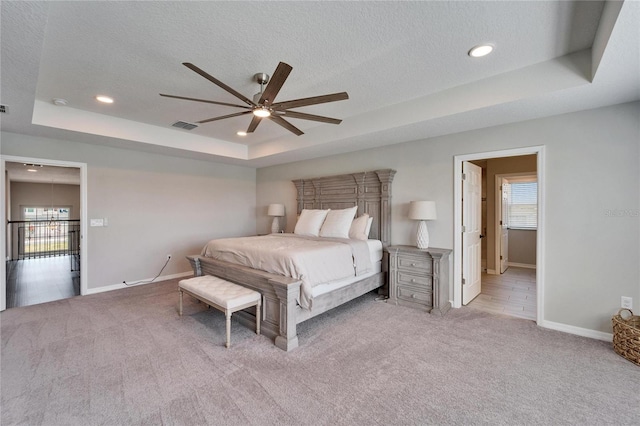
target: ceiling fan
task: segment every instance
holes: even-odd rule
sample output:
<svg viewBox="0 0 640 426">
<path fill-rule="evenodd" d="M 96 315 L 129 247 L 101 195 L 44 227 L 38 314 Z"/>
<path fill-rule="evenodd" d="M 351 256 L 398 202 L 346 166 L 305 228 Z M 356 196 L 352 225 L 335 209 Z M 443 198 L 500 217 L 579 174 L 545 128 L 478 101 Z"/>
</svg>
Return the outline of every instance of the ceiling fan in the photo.
<svg viewBox="0 0 640 426">
<path fill-rule="evenodd" d="M 252 114 L 253 116 L 246 133 L 253 133 L 263 118 L 268 119 L 299 136 L 304 133 L 292 124 L 284 118 L 294 118 L 334 124 L 340 124 L 342 120 L 328 117 L 293 111 L 289 109 L 349 99 L 348 94 L 343 92 L 279 102 L 274 102 L 277 95 L 292 70 L 291 66 L 283 62 L 279 63 L 271 79 L 267 74 L 261 73 L 255 74 L 254 79 L 261 85 L 261 90 L 251 100 L 191 63 L 184 62 L 183 65 L 215 84 L 247 104 L 243 105 L 164 94 L 160 94 L 160 96 L 185 100 L 208 103 L 245 109 L 245 111 L 198 121 L 196 123 L 201 124 L 248 114 Z"/>
</svg>

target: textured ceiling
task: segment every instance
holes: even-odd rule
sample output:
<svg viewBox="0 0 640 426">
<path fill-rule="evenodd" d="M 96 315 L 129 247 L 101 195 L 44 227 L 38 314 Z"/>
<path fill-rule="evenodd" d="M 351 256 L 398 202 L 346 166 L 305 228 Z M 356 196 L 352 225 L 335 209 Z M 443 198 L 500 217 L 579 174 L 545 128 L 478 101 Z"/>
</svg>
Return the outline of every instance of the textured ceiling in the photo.
<svg viewBox="0 0 640 426">
<path fill-rule="evenodd" d="M 640 99 L 639 32 L 640 4 L 636 2 L 617 3 L 560 1 L 353 2 L 2 2 L 2 104 L 10 105 L 10 113 L 2 116 L 2 130 L 225 162 L 256 167 L 378 146 Z M 253 134 L 243 138 L 235 134 L 249 125 L 249 115 L 205 124 L 190 132 L 170 127 L 175 120 L 196 121 L 239 111 L 233 108 L 159 97 L 159 92 L 238 104 L 234 97 L 180 64 L 190 61 L 249 98 L 260 88 L 251 78 L 257 71 L 271 74 L 280 60 L 294 68 L 275 101 L 348 91 L 350 100 L 298 109 L 303 112 L 344 119 L 339 126 L 295 119 L 290 120 L 307 134 L 297 137 L 272 122 L 263 122 Z M 487 42 L 497 46 L 493 54 L 474 60 L 466 54 L 472 46 Z M 93 98 L 100 93 L 116 98 L 113 105 L 98 104 Z M 53 106 L 52 98 L 66 98 L 67 107 Z"/>
</svg>

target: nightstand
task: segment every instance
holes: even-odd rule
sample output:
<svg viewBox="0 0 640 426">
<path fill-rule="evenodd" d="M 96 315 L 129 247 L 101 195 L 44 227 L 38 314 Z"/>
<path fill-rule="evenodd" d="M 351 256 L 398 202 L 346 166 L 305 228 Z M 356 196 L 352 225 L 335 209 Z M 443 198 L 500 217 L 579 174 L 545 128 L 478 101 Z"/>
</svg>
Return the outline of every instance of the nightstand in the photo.
<svg viewBox="0 0 640 426">
<path fill-rule="evenodd" d="M 449 258 L 452 251 L 448 249 L 431 248 L 425 249 L 419 249 L 412 246 L 397 245 L 386 248 L 389 258 L 389 298 L 386 302 L 421 309 L 436 315 L 443 315 L 450 309 L 449 294 L 450 281 L 449 274 Z"/>
</svg>

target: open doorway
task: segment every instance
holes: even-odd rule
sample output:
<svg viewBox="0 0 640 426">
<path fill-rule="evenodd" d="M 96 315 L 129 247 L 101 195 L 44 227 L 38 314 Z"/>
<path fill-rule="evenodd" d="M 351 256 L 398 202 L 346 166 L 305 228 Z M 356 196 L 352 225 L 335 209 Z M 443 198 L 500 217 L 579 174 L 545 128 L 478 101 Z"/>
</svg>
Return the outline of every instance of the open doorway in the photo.
<svg viewBox="0 0 640 426">
<path fill-rule="evenodd" d="M 532 320 L 536 320 L 537 295 L 535 269 L 536 265 L 537 200 L 537 186 L 536 155 L 496 158 L 471 162 L 482 167 L 482 233 L 488 237 L 490 229 L 493 239 L 482 238 L 482 256 L 481 291 L 470 301 L 464 301 L 465 289 L 463 285 L 463 304 L 479 310 L 509 315 Z M 498 172 L 506 170 L 519 172 L 506 174 Z M 489 215 L 492 210 L 486 205 L 494 205 L 493 214 Z M 494 191 L 490 191 L 490 185 L 494 185 Z"/>
<path fill-rule="evenodd" d="M 83 239 L 86 227 L 86 164 L 49 160 L 2 156 L 2 183 L 4 190 L 2 218 L 6 225 L 5 240 L 1 247 L 6 266 L 2 271 L 2 288 L 1 295 L 2 309 L 24 306 L 68 298 L 85 293 L 86 285 L 83 278 L 86 274 L 83 267 L 86 263 L 86 243 Z"/>
<path fill-rule="evenodd" d="M 535 320 L 541 323 L 543 310 L 543 284 L 542 280 L 544 231 L 542 215 L 544 169 L 543 164 L 543 147 L 526 148 L 455 157 L 455 168 L 456 180 L 461 183 L 455 187 L 455 226 L 456 238 L 454 242 L 454 272 L 453 307 L 468 305 L 485 310 Z M 482 185 L 481 196 L 476 196 L 473 192 L 466 192 L 467 202 L 465 206 L 465 191 L 463 178 L 482 169 Z M 477 226 L 463 216 L 471 211 L 482 215 L 481 226 Z M 464 165 L 470 165 L 469 172 L 463 174 Z M 476 208 L 470 209 L 468 203 L 477 203 Z"/>
</svg>

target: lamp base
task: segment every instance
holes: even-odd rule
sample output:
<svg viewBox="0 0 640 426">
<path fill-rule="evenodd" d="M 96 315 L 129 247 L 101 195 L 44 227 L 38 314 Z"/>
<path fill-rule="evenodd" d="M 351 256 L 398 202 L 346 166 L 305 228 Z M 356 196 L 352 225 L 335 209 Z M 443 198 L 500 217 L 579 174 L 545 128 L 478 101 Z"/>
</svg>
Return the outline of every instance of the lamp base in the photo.
<svg viewBox="0 0 640 426">
<path fill-rule="evenodd" d="M 280 231 L 279 221 L 279 217 L 275 216 L 273 219 L 271 230 L 271 233 L 279 233 Z"/>
<path fill-rule="evenodd" d="M 417 236 L 417 248 L 422 249 L 427 249 L 429 245 L 429 236 L 426 221 L 423 220 L 419 221 Z"/>
</svg>

